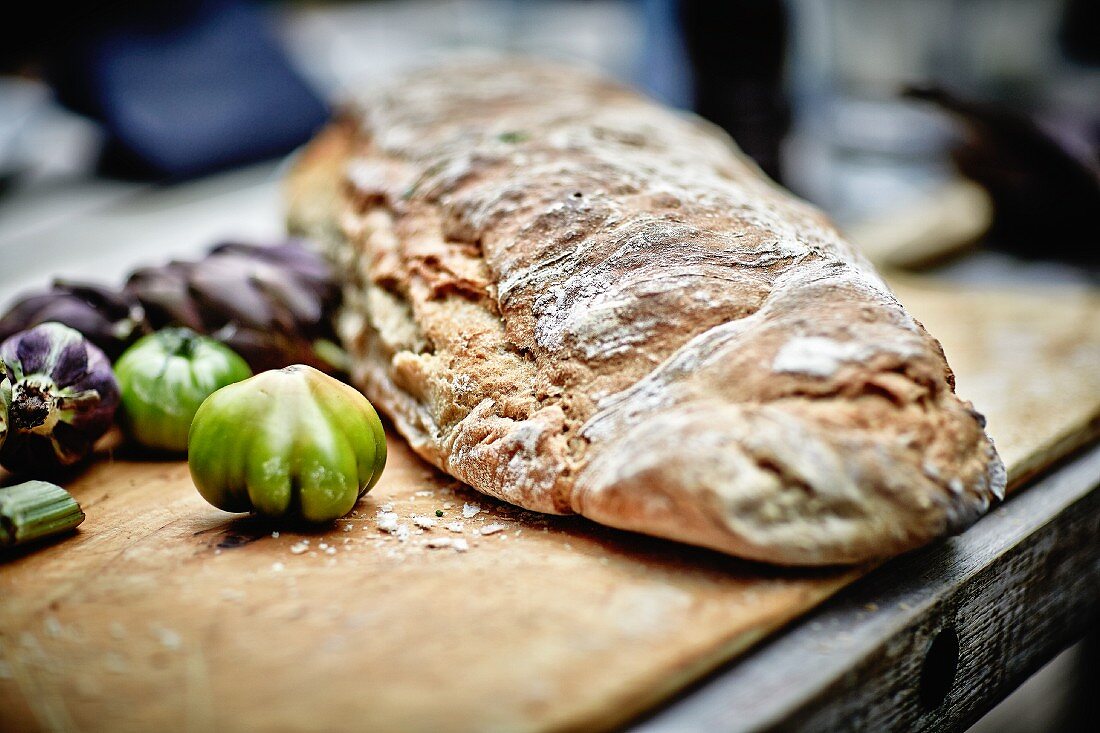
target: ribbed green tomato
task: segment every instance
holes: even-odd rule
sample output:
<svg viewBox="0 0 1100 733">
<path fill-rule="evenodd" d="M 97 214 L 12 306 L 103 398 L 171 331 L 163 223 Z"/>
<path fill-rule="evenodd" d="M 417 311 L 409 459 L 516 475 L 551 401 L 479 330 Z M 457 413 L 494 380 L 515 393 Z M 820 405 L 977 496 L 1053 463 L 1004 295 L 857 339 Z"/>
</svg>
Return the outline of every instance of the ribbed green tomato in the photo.
<svg viewBox="0 0 1100 733">
<path fill-rule="evenodd" d="M 151 448 L 181 452 L 187 449 L 188 432 L 196 412 L 206 398 L 222 387 L 249 378 L 252 373 L 246 362 L 228 347 L 185 328 L 169 328 L 143 337 L 125 351 L 113 367 L 121 390 L 121 422 L 128 435 L 137 442 Z"/>
<path fill-rule="evenodd" d="M 188 455 L 191 476 L 200 494 L 212 505 L 230 512 L 252 511 L 271 517 L 299 518 L 312 522 L 330 521 L 349 513 L 358 499 L 378 482 L 386 462 L 386 444 L 383 426 L 370 402 L 357 390 L 306 365 L 294 365 L 283 369 L 268 371 L 215 392 L 200 407 L 191 426 Z"/>
</svg>

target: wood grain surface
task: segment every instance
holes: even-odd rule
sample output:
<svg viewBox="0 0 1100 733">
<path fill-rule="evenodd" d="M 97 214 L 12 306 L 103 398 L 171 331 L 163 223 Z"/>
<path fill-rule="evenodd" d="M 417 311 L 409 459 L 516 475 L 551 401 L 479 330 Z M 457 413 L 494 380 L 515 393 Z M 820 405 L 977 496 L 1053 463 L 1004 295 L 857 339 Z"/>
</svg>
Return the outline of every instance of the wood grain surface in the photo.
<svg viewBox="0 0 1100 733">
<path fill-rule="evenodd" d="M 973 402 L 986 415 L 989 430 L 1015 482 L 1024 481 L 1050 463 L 1051 455 L 1064 455 L 1094 438 L 1100 431 L 1100 297 L 1095 290 L 1069 289 L 960 290 L 958 286 L 924 279 L 891 279 L 896 294 L 941 342 L 956 376 L 957 392 Z"/>
<path fill-rule="evenodd" d="M 537 516 L 481 497 L 421 463 L 395 438 L 390 463 L 381 482 L 351 516 L 318 533 L 228 516 L 205 504 L 191 486 L 185 463 L 140 461 L 121 450 L 105 455 L 69 486 L 89 516 L 76 535 L 45 547 L 8 554 L 0 568 L 0 728 L 14 730 L 590 730 L 618 725 L 736 655 L 865 573 L 866 569 L 795 572 L 755 565 L 703 551 L 594 526 L 581 519 Z M 1100 408 L 1100 307 L 1093 297 L 1049 294 L 954 293 L 907 283 L 898 291 L 903 300 L 944 344 L 964 397 L 974 397 L 1017 480 L 1093 434 Z M 410 531 L 405 541 L 378 530 L 374 514 L 388 502 Z M 418 531 L 413 515 L 434 519 L 436 526 Z M 463 519 L 464 504 L 481 510 Z M 442 526 L 461 521 L 461 533 Z"/>
<path fill-rule="evenodd" d="M 1012 498 L 962 535 L 894 560 L 873 571 L 781 633 L 713 675 L 630 729 L 635 733 L 682 733 L 686 731 L 779 731 L 828 732 L 840 730 L 952 732 L 965 730 L 1055 655 L 1095 628 L 1100 606 L 1100 484 L 1100 444 L 1082 450 Z M 1050 709 L 1039 706 L 1036 719 L 1014 721 L 1013 730 L 1039 730 L 1045 712 L 1048 726 Z M 1083 670 L 1076 685 L 1087 697 L 1091 680 Z M 1073 690 L 1052 691 L 1068 702 Z"/>
</svg>

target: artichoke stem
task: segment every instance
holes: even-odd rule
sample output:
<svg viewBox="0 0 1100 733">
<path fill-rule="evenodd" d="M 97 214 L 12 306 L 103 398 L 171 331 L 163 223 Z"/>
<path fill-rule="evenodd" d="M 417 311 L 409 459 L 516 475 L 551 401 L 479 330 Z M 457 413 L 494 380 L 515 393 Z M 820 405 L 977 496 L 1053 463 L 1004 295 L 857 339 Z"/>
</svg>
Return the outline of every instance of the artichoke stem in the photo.
<svg viewBox="0 0 1100 733">
<path fill-rule="evenodd" d="M 0 547 L 11 547 L 27 543 L 34 540 L 72 530 L 84 520 L 85 516 L 76 500 L 65 490 L 57 485 L 42 481 L 30 481 L 20 484 L 0 489 Z"/>
</svg>

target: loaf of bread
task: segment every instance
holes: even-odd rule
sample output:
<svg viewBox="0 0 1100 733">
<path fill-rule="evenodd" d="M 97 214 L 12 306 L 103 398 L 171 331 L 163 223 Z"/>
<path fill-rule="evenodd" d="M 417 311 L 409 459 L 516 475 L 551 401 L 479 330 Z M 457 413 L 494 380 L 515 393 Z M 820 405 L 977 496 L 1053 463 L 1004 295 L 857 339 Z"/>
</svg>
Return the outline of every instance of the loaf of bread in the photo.
<svg viewBox="0 0 1100 733">
<path fill-rule="evenodd" d="M 577 513 L 606 525 L 699 545 L 754 560 L 793 565 L 854 563 L 899 553 L 972 524 L 1003 491 L 1006 476 L 978 413 L 954 394 L 952 375 L 938 342 L 908 315 L 870 265 L 841 238 L 825 216 L 765 178 L 724 135 L 700 119 L 663 108 L 613 83 L 570 67 L 513 59 L 459 62 L 411 74 L 367 96 L 361 109 L 332 124 L 302 154 L 288 182 L 290 228 L 322 243 L 344 276 L 345 299 L 337 330 L 353 359 L 353 381 L 383 410 L 420 456 L 483 493 L 540 513 Z"/>
</svg>

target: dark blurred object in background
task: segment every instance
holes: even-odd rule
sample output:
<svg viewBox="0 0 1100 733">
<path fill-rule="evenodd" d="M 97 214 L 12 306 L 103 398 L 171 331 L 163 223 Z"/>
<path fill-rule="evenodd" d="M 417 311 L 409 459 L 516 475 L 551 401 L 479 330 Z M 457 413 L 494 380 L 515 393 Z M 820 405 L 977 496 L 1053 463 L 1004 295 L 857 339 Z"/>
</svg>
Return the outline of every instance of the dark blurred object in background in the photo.
<svg viewBox="0 0 1100 733">
<path fill-rule="evenodd" d="M 680 17 L 684 39 L 693 70 L 694 107 L 696 112 L 725 129 L 772 179 L 780 180 L 780 145 L 790 126 L 790 110 L 784 93 L 783 72 L 786 55 L 788 15 L 783 0 L 741 0 L 737 2 L 714 2 L 707 0 L 680 0 Z"/>
<path fill-rule="evenodd" d="M 63 104 L 100 122 L 109 138 L 101 163 L 105 172 L 127 176 L 179 179 L 281 155 L 307 139 L 328 116 L 325 106 L 290 65 L 256 8 L 239 0 L 166 0 L 159 2 L 121 2 L 92 4 L 63 17 L 49 17 L 44 10 L 33 11 L 29 25 L 9 24 L 9 34 L 18 29 L 24 36 L 8 47 L 5 65 L 38 64 Z"/>
<path fill-rule="evenodd" d="M 905 96 L 933 103 L 962 122 L 963 136 L 952 150 L 952 158 L 961 173 L 984 187 L 990 194 L 995 209 L 990 242 L 998 248 L 1029 258 L 1062 259 L 1088 264 L 1100 264 L 1100 169 L 1094 144 L 1081 151 L 1067 145 L 1029 116 L 1000 105 L 967 100 L 938 87 L 910 87 Z M 1077 125 L 1086 133 L 1074 135 L 1075 130 L 1063 130 L 1064 136 L 1088 141 L 1089 120 Z"/>
<path fill-rule="evenodd" d="M 1071 60 L 1081 64 L 1100 65 L 1100 3 L 1095 0 L 1066 0 L 1059 35 L 1060 44 L 1067 57 Z"/>
</svg>

